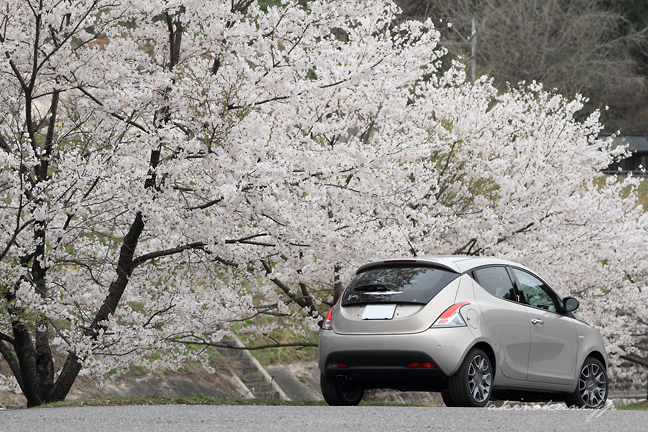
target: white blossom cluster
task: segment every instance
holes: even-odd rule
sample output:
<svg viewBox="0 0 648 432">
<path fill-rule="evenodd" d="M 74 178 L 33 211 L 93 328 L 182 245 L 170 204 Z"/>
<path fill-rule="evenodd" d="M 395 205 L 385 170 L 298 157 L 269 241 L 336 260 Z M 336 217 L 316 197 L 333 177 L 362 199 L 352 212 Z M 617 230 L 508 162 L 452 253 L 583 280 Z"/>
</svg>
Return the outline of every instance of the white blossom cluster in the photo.
<svg viewBox="0 0 648 432">
<path fill-rule="evenodd" d="M 296 333 L 315 329 L 334 298 L 334 282 L 347 282 L 357 266 L 375 258 L 409 254 L 408 238 L 420 254 L 481 254 L 513 259 L 538 270 L 560 293 L 581 299 L 581 315 L 604 332 L 614 365 L 637 344 L 648 313 L 642 279 L 646 272 L 646 220 L 636 202 L 636 180 L 600 179 L 599 171 L 623 152 L 596 138 L 601 128 L 596 113 L 583 122 L 575 120 L 583 99 L 568 100 L 533 83 L 500 94 L 485 76 L 470 84 L 459 64 L 441 71 L 438 34 L 430 23 L 395 21 L 396 6 L 381 0 L 317 0 L 304 8 L 291 1 L 263 10 L 254 2 L 191 0 L 1 0 L 0 7 L 0 239 L 0 343 L 8 347 L 19 343 L 20 328 L 29 330 L 39 352 L 45 339 L 61 354 L 73 353 L 85 373 L 101 376 L 135 366 L 176 368 L 182 359 L 206 359 L 185 347 L 186 342 L 217 343 L 230 334 L 231 325 L 266 313 L 284 319 L 250 323 L 244 330 L 261 337 L 286 324 Z M 117 308 L 97 322 L 98 313 L 125 280 Z"/>
</svg>

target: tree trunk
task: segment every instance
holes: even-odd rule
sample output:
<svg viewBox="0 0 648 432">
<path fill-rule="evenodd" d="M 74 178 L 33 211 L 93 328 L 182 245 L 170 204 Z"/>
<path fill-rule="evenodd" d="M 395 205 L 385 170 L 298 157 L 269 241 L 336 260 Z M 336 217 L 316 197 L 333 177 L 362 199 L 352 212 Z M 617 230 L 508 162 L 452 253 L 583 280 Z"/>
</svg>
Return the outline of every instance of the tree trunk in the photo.
<svg viewBox="0 0 648 432">
<path fill-rule="evenodd" d="M 25 396 L 29 407 L 64 400 L 80 372 L 83 360 L 70 350 L 59 377 L 54 381 L 54 366 L 49 336 L 47 317 L 41 316 L 30 329 L 17 317 L 12 324 L 13 338 L 7 336 L 0 340 L 0 353 L 9 365 Z M 143 214 L 138 210 L 121 245 L 117 266 L 117 277 L 110 285 L 106 296 L 91 324 L 84 332 L 84 336 L 93 339 L 107 327 L 105 323 L 116 310 L 123 295 L 136 264 L 134 260 L 137 246 L 145 225 Z M 34 166 L 32 186 L 50 179 L 49 162 L 54 150 L 56 119 L 59 101 L 59 91 L 53 91 L 50 107 L 50 117 L 44 142 L 37 139 L 38 128 L 33 118 L 32 93 L 36 81 L 34 75 L 30 81 L 20 80 L 24 91 L 26 127 L 35 154 L 42 154 L 38 165 Z M 36 244 L 34 251 L 21 258 L 23 265 L 29 266 L 30 280 L 41 297 L 46 298 L 48 294 L 46 279 L 47 269 L 45 265 L 47 222 L 36 221 L 34 225 L 34 237 Z M 183 30 L 180 18 L 185 9 L 181 7 L 176 15 L 167 15 L 169 36 L 169 70 L 179 62 Z M 150 151 L 150 171 L 145 181 L 145 189 L 158 188 L 155 171 L 160 161 L 160 148 Z M 161 128 L 170 121 L 169 107 L 161 107 L 156 114 L 156 125 Z M 13 291 L 9 290 L 3 295 L 10 301 L 13 297 Z M 40 30 L 40 15 L 38 15 L 36 28 Z M 39 34 L 37 29 L 35 46 L 37 46 Z M 42 142 L 42 148 L 36 148 Z M 14 316 L 19 316 L 18 310 Z"/>
</svg>

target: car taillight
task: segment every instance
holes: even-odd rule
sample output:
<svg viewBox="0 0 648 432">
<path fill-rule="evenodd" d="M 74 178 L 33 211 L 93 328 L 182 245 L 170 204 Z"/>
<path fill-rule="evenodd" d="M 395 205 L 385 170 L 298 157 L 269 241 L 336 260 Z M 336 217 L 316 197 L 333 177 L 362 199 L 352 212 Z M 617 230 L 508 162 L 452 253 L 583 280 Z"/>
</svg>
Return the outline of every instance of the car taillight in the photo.
<svg viewBox="0 0 648 432">
<path fill-rule="evenodd" d="M 435 365 L 431 364 L 433 363 L 425 362 L 412 362 L 407 365 L 407 368 L 435 368 Z"/>
<path fill-rule="evenodd" d="M 332 315 L 332 307 L 328 312 L 324 321 L 322 328 L 322 330 L 332 330 L 332 323 L 331 319 Z"/>
<path fill-rule="evenodd" d="M 460 309 L 464 306 L 470 304 L 469 302 L 460 302 L 462 303 L 457 303 L 451 306 L 442 313 L 437 319 L 431 327 L 432 328 L 439 328 L 458 327 L 467 326 L 463 318 L 460 313 Z"/>
</svg>

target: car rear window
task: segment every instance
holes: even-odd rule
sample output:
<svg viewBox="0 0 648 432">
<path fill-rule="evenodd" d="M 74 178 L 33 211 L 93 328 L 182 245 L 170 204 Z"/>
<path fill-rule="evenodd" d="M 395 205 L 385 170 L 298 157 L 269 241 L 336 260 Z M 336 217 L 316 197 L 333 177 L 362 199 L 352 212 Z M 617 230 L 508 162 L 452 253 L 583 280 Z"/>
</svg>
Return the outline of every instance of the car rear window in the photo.
<svg viewBox="0 0 648 432">
<path fill-rule="evenodd" d="M 459 274 L 446 270 L 434 267 L 415 265 L 388 265 L 390 266 L 372 267 L 367 269 L 356 276 L 344 292 L 342 296 L 342 306 L 362 304 L 395 303 L 403 303 L 426 304 L 451 282 L 458 278 Z"/>
</svg>

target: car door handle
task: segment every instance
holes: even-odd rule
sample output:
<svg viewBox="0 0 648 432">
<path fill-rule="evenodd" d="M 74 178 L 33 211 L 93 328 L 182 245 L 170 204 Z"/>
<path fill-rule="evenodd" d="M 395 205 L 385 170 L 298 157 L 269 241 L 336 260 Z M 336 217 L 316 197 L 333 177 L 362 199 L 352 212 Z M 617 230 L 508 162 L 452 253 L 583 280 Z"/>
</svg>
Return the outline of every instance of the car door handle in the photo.
<svg viewBox="0 0 648 432">
<path fill-rule="evenodd" d="M 542 326 L 544 323 L 545 322 L 540 319 L 539 319 L 536 318 L 531 320 L 532 323 L 538 326 Z"/>
</svg>

